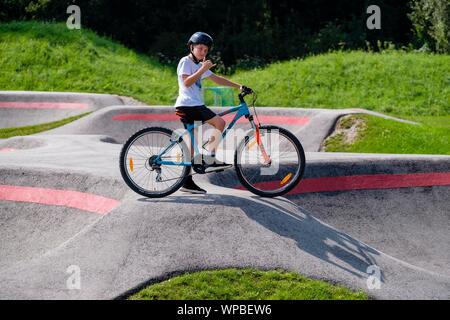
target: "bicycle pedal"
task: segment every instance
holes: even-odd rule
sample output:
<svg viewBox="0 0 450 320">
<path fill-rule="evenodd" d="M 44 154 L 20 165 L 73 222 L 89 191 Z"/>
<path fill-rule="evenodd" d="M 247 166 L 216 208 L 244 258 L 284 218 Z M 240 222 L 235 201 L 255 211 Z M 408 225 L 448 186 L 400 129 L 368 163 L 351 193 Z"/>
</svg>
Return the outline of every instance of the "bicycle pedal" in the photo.
<svg viewBox="0 0 450 320">
<path fill-rule="evenodd" d="M 213 173 L 222 172 L 228 169 L 234 167 L 231 165 L 226 167 L 220 168 L 210 168 L 212 167 L 208 168 L 209 167 L 205 168 L 205 173 Z"/>
</svg>

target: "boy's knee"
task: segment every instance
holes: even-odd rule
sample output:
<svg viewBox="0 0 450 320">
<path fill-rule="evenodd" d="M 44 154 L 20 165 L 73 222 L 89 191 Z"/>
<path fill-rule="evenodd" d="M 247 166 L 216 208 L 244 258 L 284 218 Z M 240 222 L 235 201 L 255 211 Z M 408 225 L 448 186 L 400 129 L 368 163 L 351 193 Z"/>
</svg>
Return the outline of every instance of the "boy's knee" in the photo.
<svg viewBox="0 0 450 320">
<path fill-rule="evenodd" d="M 222 119 L 224 118 L 218 117 L 217 125 L 216 128 L 221 131 L 223 131 L 225 127 L 226 122 L 224 122 L 226 121 Z"/>
<path fill-rule="evenodd" d="M 216 129 L 222 131 L 224 130 L 226 123 L 220 116 L 217 116 L 212 119 L 206 122 L 211 125 Z"/>
</svg>

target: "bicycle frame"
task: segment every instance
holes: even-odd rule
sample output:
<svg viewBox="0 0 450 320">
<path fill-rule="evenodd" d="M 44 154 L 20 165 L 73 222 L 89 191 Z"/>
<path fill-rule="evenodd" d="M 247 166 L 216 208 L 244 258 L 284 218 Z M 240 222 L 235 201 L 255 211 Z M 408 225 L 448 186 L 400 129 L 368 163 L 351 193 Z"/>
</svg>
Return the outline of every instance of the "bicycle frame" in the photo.
<svg viewBox="0 0 450 320">
<path fill-rule="evenodd" d="M 192 166 L 192 161 L 186 162 L 179 162 L 167 161 L 161 160 L 161 157 L 167 152 L 179 141 L 186 135 L 189 134 L 192 142 L 191 143 L 194 147 L 194 156 L 198 155 L 200 152 L 194 136 L 194 130 L 203 124 L 199 125 L 195 124 L 189 124 L 186 129 L 176 140 L 171 142 L 163 151 L 159 153 L 155 161 L 155 164 L 160 165 Z M 240 105 L 231 108 L 217 115 L 222 116 L 232 113 L 236 112 L 235 116 L 221 136 L 221 141 L 226 138 L 227 133 L 235 124 L 240 118 L 244 116 L 248 119 L 253 129 L 257 129 L 257 128 L 254 122 L 253 117 L 250 113 L 248 106 L 241 96 L 239 96 L 240 101 Z"/>
</svg>

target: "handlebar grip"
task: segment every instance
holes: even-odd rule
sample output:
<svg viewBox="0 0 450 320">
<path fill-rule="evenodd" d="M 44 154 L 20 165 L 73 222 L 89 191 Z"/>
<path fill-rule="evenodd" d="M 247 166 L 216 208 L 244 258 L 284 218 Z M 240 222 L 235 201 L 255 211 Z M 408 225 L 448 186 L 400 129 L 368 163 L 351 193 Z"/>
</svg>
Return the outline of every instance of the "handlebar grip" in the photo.
<svg viewBox="0 0 450 320">
<path fill-rule="evenodd" d="M 254 92 L 253 91 L 252 89 L 245 86 L 242 86 L 242 92 L 246 94 L 250 94 Z"/>
<path fill-rule="evenodd" d="M 239 97 L 239 101 L 242 103 L 245 103 L 244 99 L 243 99 L 246 95 L 254 93 L 252 89 L 245 86 L 242 86 L 241 94 L 240 92 L 238 96 Z"/>
</svg>

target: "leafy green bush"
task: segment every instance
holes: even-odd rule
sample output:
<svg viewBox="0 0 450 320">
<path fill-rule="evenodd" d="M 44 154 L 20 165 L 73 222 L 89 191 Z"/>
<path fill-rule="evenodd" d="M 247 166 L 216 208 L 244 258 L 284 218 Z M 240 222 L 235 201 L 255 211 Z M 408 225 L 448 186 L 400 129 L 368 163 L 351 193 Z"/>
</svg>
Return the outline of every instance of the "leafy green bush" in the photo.
<svg viewBox="0 0 450 320">
<path fill-rule="evenodd" d="M 411 7 L 413 11 L 409 16 L 413 24 L 416 37 L 419 43 L 432 50 L 442 53 L 450 53 L 450 2 L 447 0 L 413 0 L 411 3 Z"/>
</svg>

